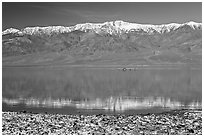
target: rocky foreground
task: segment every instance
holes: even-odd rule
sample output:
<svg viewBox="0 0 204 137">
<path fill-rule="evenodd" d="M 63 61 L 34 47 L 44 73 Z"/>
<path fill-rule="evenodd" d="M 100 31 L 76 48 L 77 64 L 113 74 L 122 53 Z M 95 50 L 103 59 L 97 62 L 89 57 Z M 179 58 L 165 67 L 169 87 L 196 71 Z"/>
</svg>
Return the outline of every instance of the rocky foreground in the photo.
<svg viewBox="0 0 204 137">
<path fill-rule="evenodd" d="M 119 114 L 115 115 L 101 115 L 103 114 L 95 115 L 72 115 L 50 114 L 38 114 L 19 112 L 2 112 L 2 135 L 22 135 L 24 134 L 29 135 L 54 135 L 68 135 L 72 134 L 81 135 L 85 135 L 89 134 L 93 135 L 98 134 L 103 135 L 136 135 L 143 134 L 147 135 L 156 134 L 166 135 L 164 134 L 183 135 L 191 134 L 193 135 L 197 134 L 202 135 L 202 111 L 191 111 L 184 110 L 180 111 L 175 111 L 168 113 L 155 114 L 151 114 L 123 115 Z"/>
</svg>

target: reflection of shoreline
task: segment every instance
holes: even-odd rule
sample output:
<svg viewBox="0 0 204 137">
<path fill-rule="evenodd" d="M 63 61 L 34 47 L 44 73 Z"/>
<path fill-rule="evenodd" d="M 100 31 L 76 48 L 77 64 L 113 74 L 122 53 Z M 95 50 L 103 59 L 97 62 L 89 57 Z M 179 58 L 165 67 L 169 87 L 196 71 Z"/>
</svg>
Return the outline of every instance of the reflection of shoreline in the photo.
<svg viewBox="0 0 204 137">
<path fill-rule="evenodd" d="M 191 102 L 187 104 L 185 104 L 181 102 L 172 100 L 170 98 L 156 97 L 158 98 L 148 97 L 144 98 L 128 97 L 109 97 L 111 98 L 103 99 L 104 100 L 97 98 L 96 100 L 84 101 L 73 101 L 69 99 L 50 99 L 52 98 L 44 99 L 37 99 L 33 98 L 25 99 L 20 98 L 16 99 L 12 99 L 2 98 L 2 102 L 11 105 L 25 104 L 26 106 L 37 107 L 48 107 L 59 108 L 67 106 L 72 106 L 81 109 L 100 109 L 114 111 L 123 111 L 133 109 L 146 109 L 156 107 L 172 109 L 202 109 L 202 102 L 194 101 Z"/>
</svg>

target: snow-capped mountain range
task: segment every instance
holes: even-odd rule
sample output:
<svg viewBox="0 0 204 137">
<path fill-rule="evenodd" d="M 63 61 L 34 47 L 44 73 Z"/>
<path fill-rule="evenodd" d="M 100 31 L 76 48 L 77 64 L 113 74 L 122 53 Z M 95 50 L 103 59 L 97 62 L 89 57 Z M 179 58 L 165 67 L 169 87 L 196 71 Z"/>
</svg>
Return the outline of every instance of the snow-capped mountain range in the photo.
<svg viewBox="0 0 204 137">
<path fill-rule="evenodd" d="M 71 32 L 76 30 L 80 30 L 85 32 L 90 31 L 92 31 L 96 33 L 100 33 L 103 32 L 111 34 L 116 34 L 127 33 L 133 31 L 135 32 L 140 31 L 150 34 L 157 32 L 158 33 L 163 33 L 178 29 L 179 27 L 186 26 L 186 25 L 192 28 L 193 29 L 198 29 L 202 28 L 202 23 L 197 23 L 192 21 L 181 24 L 176 23 L 164 24 L 160 25 L 142 24 L 132 23 L 121 21 L 110 21 L 112 22 L 98 23 L 90 23 L 78 24 L 74 26 L 67 27 L 63 26 L 57 26 L 37 27 L 27 27 L 23 29 L 20 30 L 13 28 L 6 29 L 6 30 L 2 32 L 2 35 L 13 33 L 21 35 L 26 34 L 32 35 L 41 34 L 45 34 L 49 35 L 53 33 L 62 33 Z"/>
</svg>

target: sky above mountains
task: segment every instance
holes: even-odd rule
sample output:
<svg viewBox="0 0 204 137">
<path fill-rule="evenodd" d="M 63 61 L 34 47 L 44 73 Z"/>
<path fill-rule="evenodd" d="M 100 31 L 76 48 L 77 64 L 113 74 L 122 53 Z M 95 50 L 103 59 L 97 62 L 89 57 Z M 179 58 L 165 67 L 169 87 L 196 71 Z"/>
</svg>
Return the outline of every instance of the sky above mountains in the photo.
<svg viewBox="0 0 204 137">
<path fill-rule="evenodd" d="M 159 2 L 151 3 L 137 3 L 139 2 L 131 3 L 98 3 L 100 2 L 90 3 L 91 2 L 84 3 L 80 2 L 76 3 L 69 3 L 71 2 L 63 3 L 31 3 L 33 2 L 25 3 L 20 2 L 16 3 L 12 3 L 2 2 L 2 30 L 12 27 L 20 29 L 29 26 L 39 26 L 60 25 L 67 26 L 74 25 L 80 23 L 85 23 L 89 22 L 93 23 L 120 20 L 137 23 L 146 24 L 164 24 L 173 22 L 182 23 L 190 21 L 202 22 L 202 3 L 177 3 L 179 2 L 171 3 L 157 3 Z"/>
</svg>

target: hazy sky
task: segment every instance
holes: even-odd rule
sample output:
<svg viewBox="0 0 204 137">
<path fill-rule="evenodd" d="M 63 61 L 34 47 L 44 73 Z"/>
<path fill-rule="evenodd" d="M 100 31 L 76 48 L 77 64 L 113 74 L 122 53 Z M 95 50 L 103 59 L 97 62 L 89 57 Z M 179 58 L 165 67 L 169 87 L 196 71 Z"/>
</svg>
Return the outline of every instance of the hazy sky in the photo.
<svg viewBox="0 0 204 137">
<path fill-rule="evenodd" d="M 151 3 L 137 3 L 139 2 L 131 3 L 89 3 L 91 2 L 85 3 L 80 2 L 76 3 L 30 3 L 32 2 L 26 3 L 10 3 L 2 2 L 2 30 L 12 27 L 21 29 L 27 26 L 39 26 L 58 25 L 62 25 L 67 26 L 74 25 L 79 23 L 92 22 L 104 22 L 108 21 L 121 20 L 129 22 L 145 23 L 152 24 L 159 24 L 175 22 L 181 23 L 186 22 L 191 20 L 198 22 L 202 22 L 202 3 L 157 3 L 159 2 Z"/>
</svg>

